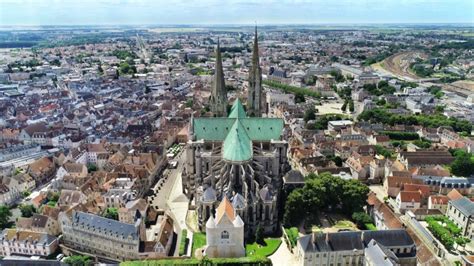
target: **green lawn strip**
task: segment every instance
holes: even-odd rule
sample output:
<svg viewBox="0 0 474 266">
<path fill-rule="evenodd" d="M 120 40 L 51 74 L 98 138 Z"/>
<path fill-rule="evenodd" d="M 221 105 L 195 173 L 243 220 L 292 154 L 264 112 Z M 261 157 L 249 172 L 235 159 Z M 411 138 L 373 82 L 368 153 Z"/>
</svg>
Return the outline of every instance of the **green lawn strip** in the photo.
<svg viewBox="0 0 474 266">
<path fill-rule="evenodd" d="M 195 251 L 199 248 L 201 248 L 205 246 L 206 244 L 206 237 L 205 233 L 198 232 L 193 234 L 192 252 L 191 256 L 194 257 L 195 255 Z"/>
<path fill-rule="evenodd" d="M 267 257 L 271 255 L 277 250 L 281 243 L 282 242 L 280 238 L 267 238 L 264 240 L 267 246 L 262 246 L 254 242 L 255 243 L 247 244 L 246 247 L 246 256 L 251 257 L 259 256 L 266 257 Z"/>
<path fill-rule="evenodd" d="M 187 231 L 188 230 L 184 229 L 181 232 L 181 238 L 179 246 L 179 254 L 180 256 L 185 255 L 186 251 L 185 249 L 186 245 Z"/>
</svg>

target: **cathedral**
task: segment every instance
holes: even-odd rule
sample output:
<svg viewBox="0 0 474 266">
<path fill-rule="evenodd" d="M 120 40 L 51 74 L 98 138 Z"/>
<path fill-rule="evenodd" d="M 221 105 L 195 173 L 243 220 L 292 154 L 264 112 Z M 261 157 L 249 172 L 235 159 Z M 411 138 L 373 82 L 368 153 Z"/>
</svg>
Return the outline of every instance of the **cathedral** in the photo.
<svg viewBox="0 0 474 266">
<path fill-rule="evenodd" d="M 216 110 L 217 117 L 203 117 L 191 119 L 186 153 L 187 159 L 185 170 L 183 174 L 183 189 L 192 200 L 195 205 L 200 229 L 204 231 L 206 223 L 215 211 L 220 202 L 227 198 L 245 225 L 245 232 L 246 236 L 253 234 L 259 225 L 267 233 L 278 231 L 279 221 L 278 209 L 282 182 L 282 177 L 288 169 L 287 156 L 287 143 L 283 138 L 284 121 L 279 118 L 270 118 L 262 117 L 262 98 L 261 69 L 259 65 L 257 37 L 255 37 L 252 65 L 249 80 L 249 97 L 247 101 L 248 112 L 246 112 L 240 99 L 236 99 L 228 115 L 222 105 L 226 107 L 228 99 L 225 90 L 220 52 L 218 48 L 216 55 L 216 68 L 211 99 L 211 110 Z"/>
</svg>

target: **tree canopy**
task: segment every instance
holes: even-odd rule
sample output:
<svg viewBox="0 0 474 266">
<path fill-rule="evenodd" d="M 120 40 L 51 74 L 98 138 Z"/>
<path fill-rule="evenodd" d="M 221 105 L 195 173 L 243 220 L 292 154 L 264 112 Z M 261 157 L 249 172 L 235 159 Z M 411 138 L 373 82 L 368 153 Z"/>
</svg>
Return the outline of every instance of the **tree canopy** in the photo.
<svg viewBox="0 0 474 266">
<path fill-rule="evenodd" d="M 9 220 L 12 214 L 10 210 L 7 206 L 3 205 L 0 205 L 0 227 L 3 229 L 7 227 L 9 223 Z"/>
<path fill-rule="evenodd" d="M 71 266 L 88 266 L 93 264 L 91 257 L 87 256 L 75 255 L 67 257 L 64 261 L 65 263 Z"/>
<path fill-rule="evenodd" d="M 27 218 L 33 216 L 34 213 L 36 213 L 36 209 L 33 205 L 29 204 L 21 204 L 19 208 L 21 212 L 22 217 L 26 217 Z"/>
<path fill-rule="evenodd" d="M 351 214 L 354 212 L 362 211 L 363 206 L 365 206 L 369 189 L 366 185 L 357 180 L 345 180 L 339 177 L 335 177 L 328 173 L 324 173 L 320 175 L 311 174 L 307 176 L 304 187 L 295 190 L 290 193 L 286 201 L 284 216 L 284 222 L 285 226 L 298 226 L 304 217 L 316 215 L 322 210 L 340 211 L 346 214 Z"/>
</svg>

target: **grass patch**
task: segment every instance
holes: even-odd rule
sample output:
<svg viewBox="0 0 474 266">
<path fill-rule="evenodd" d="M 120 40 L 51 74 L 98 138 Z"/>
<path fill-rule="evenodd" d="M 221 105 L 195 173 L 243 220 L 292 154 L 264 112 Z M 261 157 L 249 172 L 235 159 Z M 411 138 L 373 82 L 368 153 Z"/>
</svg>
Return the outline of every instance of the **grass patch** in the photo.
<svg viewBox="0 0 474 266">
<path fill-rule="evenodd" d="M 292 227 L 290 228 L 286 228 L 284 229 L 286 234 L 288 237 L 290 244 L 290 245 L 292 248 L 296 246 L 298 237 L 299 237 L 299 233 L 297 228 L 296 227 Z"/>
<path fill-rule="evenodd" d="M 205 233 L 199 232 L 195 233 L 193 233 L 192 253 L 191 256 L 194 257 L 195 255 L 195 251 L 199 248 L 201 248 L 205 246 L 206 244 L 206 237 Z"/>
<path fill-rule="evenodd" d="M 271 255 L 277 250 L 281 243 L 282 242 L 280 238 L 265 238 L 264 240 L 267 246 L 263 246 L 255 242 L 250 244 L 247 244 L 245 248 L 246 248 L 246 256 L 249 257 L 267 257 Z"/>
<path fill-rule="evenodd" d="M 356 228 L 356 226 L 351 221 L 345 220 L 341 220 L 337 222 L 334 226 L 334 227 L 339 228 Z"/>
<path fill-rule="evenodd" d="M 366 225 L 365 223 L 365 228 L 368 230 L 377 230 L 377 229 L 375 225 L 371 223 L 367 223 Z"/>
</svg>

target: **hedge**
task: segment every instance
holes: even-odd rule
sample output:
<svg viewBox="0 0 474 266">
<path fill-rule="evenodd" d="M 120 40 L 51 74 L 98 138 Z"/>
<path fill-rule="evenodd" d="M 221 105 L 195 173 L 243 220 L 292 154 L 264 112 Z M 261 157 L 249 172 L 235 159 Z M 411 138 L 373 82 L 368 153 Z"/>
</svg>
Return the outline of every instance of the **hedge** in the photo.
<svg viewBox="0 0 474 266">
<path fill-rule="evenodd" d="M 187 230 L 185 229 L 184 228 L 181 232 L 181 237 L 179 249 L 179 256 L 181 256 L 185 255 L 186 251 L 185 248 L 186 250 L 187 234 Z"/>
<path fill-rule="evenodd" d="M 144 265 L 149 266 L 188 265 L 196 266 L 201 265 L 235 265 L 258 266 L 268 266 L 273 265 L 269 258 L 263 257 L 243 257 L 241 258 L 214 258 L 194 259 L 196 258 L 188 259 L 183 259 L 179 258 L 173 259 L 146 260 L 138 261 L 126 261 L 119 264 L 122 266 L 140 266 Z"/>
</svg>

